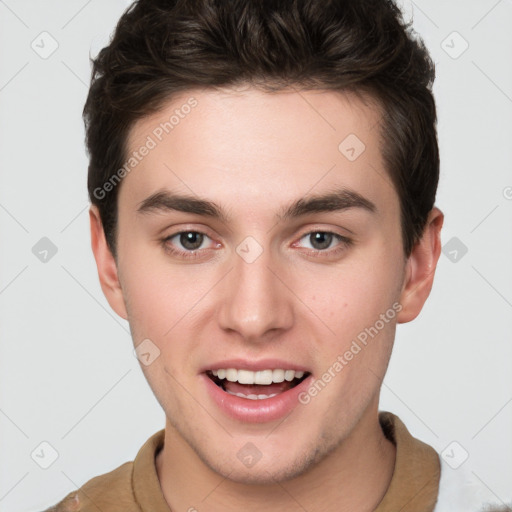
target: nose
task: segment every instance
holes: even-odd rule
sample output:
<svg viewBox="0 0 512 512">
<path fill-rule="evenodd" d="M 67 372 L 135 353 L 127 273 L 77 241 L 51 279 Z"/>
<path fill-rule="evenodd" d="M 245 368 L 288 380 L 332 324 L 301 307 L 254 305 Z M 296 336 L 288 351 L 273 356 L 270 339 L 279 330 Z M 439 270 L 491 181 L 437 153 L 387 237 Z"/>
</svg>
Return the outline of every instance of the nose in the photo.
<svg viewBox="0 0 512 512">
<path fill-rule="evenodd" d="M 241 251 L 233 254 L 233 269 L 228 275 L 220 292 L 219 298 L 218 321 L 221 328 L 227 331 L 238 333 L 244 341 L 252 343 L 259 343 L 274 339 L 278 332 L 287 330 L 291 327 L 293 320 L 293 295 L 290 291 L 286 270 L 271 255 L 269 250 L 264 250 L 254 261 Z"/>
</svg>

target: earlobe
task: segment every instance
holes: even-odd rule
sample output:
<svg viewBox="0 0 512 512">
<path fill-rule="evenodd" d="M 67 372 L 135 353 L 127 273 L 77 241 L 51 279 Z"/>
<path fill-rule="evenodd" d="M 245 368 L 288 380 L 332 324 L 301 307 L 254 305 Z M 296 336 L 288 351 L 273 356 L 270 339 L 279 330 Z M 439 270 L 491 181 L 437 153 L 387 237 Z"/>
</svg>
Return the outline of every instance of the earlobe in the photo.
<svg viewBox="0 0 512 512">
<path fill-rule="evenodd" d="M 107 243 L 98 208 L 93 204 L 89 210 L 91 237 L 91 245 L 97 267 L 101 288 L 107 300 L 114 311 L 124 319 L 128 318 L 123 294 L 118 274 L 117 264 Z"/>
<path fill-rule="evenodd" d="M 406 273 L 400 301 L 403 308 L 397 316 L 397 323 L 405 323 L 410 321 L 417 317 L 430 293 L 433 283 L 434 276 L 441 249 L 441 239 L 440 235 L 444 219 L 443 213 L 435 206 L 429 214 L 422 238 L 416 243 L 406 263 Z"/>
</svg>

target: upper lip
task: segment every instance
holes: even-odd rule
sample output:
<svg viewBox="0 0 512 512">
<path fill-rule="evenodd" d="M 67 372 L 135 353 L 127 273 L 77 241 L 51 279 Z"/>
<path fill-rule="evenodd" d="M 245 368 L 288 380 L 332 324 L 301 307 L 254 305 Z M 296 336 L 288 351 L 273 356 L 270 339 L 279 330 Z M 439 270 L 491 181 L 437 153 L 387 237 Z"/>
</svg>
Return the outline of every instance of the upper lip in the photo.
<svg viewBox="0 0 512 512">
<path fill-rule="evenodd" d="M 233 368 L 239 370 L 260 371 L 270 369 L 279 369 L 309 372 L 311 371 L 304 365 L 278 359 L 265 359 L 254 361 L 243 359 L 230 359 L 208 364 L 208 365 L 201 368 L 200 372 L 202 373 L 213 370 Z"/>
</svg>

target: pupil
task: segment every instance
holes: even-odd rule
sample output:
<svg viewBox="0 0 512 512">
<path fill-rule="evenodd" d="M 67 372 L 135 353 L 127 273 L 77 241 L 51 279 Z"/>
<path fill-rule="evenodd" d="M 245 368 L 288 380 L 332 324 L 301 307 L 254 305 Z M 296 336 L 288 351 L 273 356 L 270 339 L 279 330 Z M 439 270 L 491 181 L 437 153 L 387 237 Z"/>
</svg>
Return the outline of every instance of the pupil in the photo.
<svg viewBox="0 0 512 512">
<path fill-rule="evenodd" d="M 310 235 L 310 239 L 312 246 L 316 249 L 324 249 L 329 247 L 332 241 L 333 234 L 329 233 L 318 232 Z"/>
<path fill-rule="evenodd" d="M 180 242 L 182 246 L 190 250 L 194 250 L 199 248 L 202 244 L 203 240 L 203 235 L 200 233 L 190 232 L 180 234 Z"/>
</svg>

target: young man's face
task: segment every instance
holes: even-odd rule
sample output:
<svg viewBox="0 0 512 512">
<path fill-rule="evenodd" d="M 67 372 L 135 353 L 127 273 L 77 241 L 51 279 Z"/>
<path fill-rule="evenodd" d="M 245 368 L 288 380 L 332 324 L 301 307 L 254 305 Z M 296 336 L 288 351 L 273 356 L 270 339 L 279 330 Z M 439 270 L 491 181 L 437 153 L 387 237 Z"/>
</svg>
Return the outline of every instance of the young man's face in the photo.
<svg viewBox="0 0 512 512">
<path fill-rule="evenodd" d="M 112 282 L 101 284 L 113 308 L 130 322 L 135 347 L 146 339 L 146 359 L 154 361 L 141 367 L 165 412 L 176 442 L 219 473 L 237 481 L 269 482 L 300 474 L 334 450 L 364 424 L 375 424 L 379 391 L 392 349 L 397 321 L 407 321 L 417 315 L 419 306 L 407 302 L 415 293 L 408 279 L 413 273 L 403 254 L 398 196 L 385 169 L 381 153 L 377 109 L 353 96 L 314 91 L 267 93 L 249 88 L 243 91 L 192 91 L 174 99 L 160 112 L 136 123 L 128 140 L 129 155 L 144 145 L 152 147 L 120 185 L 118 209 L 118 268 L 110 261 Z M 139 208 L 156 192 L 214 203 L 222 218 L 212 215 L 212 208 L 188 212 L 162 208 Z M 253 385 L 216 380 L 211 373 L 230 369 L 228 379 L 255 379 L 254 371 L 265 371 L 256 378 L 281 380 L 284 369 L 289 377 L 307 375 L 303 381 Z M 314 198 L 333 193 L 339 197 L 318 208 L 301 208 Z M 168 134 L 157 129 L 179 109 L 179 120 Z M 194 108 L 182 108 L 192 96 L 198 102 Z M 186 202 L 174 201 L 177 208 Z"/>
</svg>

